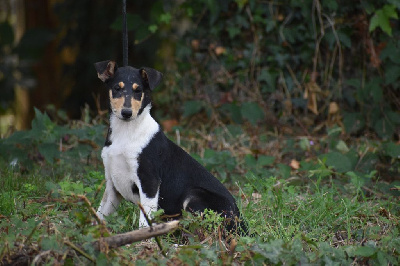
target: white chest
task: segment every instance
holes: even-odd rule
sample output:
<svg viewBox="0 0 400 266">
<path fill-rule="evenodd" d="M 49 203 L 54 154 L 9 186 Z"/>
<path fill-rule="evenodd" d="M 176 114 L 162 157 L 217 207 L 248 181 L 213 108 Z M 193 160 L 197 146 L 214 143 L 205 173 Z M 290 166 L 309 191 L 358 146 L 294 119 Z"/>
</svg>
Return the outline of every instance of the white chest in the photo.
<svg viewBox="0 0 400 266">
<path fill-rule="evenodd" d="M 111 135 L 111 145 L 103 148 L 102 153 L 102 157 L 105 168 L 106 179 L 111 179 L 112 182 L 117 191 L 127 200 L 134 202 L 138 201 L 137 196 L 132 193 L 132 189 L 134 184 L 141 190 L 141 186 L 137 171 L 139 166 L 138 161 L 139 156 L 144 148 L 146 147 L 153 137 L 158 132 L 159 127 L 155 120 L 150 116 L 149 112 L 145 110 L 135 121 L 126 122 L 112 116 L 110 123 L 112 132 Z"/>
</svg>

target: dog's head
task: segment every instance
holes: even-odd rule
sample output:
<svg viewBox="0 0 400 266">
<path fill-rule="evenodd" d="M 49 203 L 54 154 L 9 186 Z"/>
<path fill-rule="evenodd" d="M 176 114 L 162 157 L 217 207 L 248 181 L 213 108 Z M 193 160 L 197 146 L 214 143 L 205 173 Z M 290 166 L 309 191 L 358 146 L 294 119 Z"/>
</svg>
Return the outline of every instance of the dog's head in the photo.
<svg viewBox="0 0 400 266">
<path fill-rule="evenodd" d="M 114 61 L 107 60 L 100 62 L 94 64 L 99 78 L 105 83 L 109 90 L 110 102 L 112 113 L 121 120 L 130 121 L 135 119 L 151 101 L 150 97 L 150 93 L 160 82 L 163 74 L 153 69 L 145 67 L 138 69 L 128 66 L 119 68 Z"/>
</svg>

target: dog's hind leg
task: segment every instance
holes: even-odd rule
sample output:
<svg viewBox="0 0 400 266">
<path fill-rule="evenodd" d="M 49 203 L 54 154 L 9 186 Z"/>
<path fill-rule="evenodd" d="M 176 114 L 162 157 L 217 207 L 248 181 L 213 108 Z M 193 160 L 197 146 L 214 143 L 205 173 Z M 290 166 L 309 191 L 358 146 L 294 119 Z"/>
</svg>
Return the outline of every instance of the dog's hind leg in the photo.
<svg viewBox="0 0 400 266">
<path fill-rule="evenodd" d="M 112 182 L 112 180 L 108 179 L 106 183 L 106 188 L 101 202 L 97 212 L 98 217 L 102 220 L 104 220 L 104 216 L 107 216 L 112 213 L 116 210 L 121 200 L 121 196 L 115 188 Z"/>
</svg>

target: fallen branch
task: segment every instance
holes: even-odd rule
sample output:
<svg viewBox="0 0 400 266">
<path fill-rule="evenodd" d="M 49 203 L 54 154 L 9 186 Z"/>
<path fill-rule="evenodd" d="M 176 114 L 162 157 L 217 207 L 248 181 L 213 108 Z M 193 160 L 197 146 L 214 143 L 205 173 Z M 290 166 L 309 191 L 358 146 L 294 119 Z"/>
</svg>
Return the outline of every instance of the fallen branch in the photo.
<svg viewBox="0 0 400 266">
<path fill-rule="evenodd" d="M 138 230 L 103 238 L 100 240 L 93 242 L 93 247 L 98 250 L 100 250 L 103 243 L 106 243 L 110 248 L 114 248 L 118 247 L 143 240 L 153 237 L 162 235 L 171 231 L 177 228 L 179 224 L 179 221 L 172 221 L 170 222 L 153 225 L 150 227 L 142 228 Z"/>
</svg>

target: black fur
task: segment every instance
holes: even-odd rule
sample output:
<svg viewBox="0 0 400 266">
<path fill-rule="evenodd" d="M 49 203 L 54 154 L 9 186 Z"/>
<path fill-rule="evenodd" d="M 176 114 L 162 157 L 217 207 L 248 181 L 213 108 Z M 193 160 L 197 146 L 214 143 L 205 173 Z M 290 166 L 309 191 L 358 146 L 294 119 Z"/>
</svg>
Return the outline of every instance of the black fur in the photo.
<svg viewBox="0 0 400 266">
<path fill-rule="evenodd" d="M 242 234 L 248 234 L 248 229 L 244 222 L 239 222 L 239 226 L 235 226 L 235 217 L 241 219 L 240 213 L 233 197 L 223 185 L 200 164 L 182 149 L 167 138 L 161 130 L 160 130 L 143 150 L 139 158 L 139 168 L 138 173 L 143 189 L 148 197 L 152 197 L 157 191 L 158 184 L 161 184 L 159 190 L 159 207 L 163 209 L 166 215 L 171 215 L 180 214 L 185 200 L 190 196 L 190 200 L 186 210 L 193 212 L 201 212 L 207 208 L 215 211 L 231 219 L 227 226 L 228 230 L 237 230 Z"/>
<path fill-rule="evenodd" d="M 112 131 L 112 130 L 109 126 L 108 130 L 105 143 L 105 146 L 109 146 L 113 143 L 112 142 L 110 139 Z"/>
</svg>

